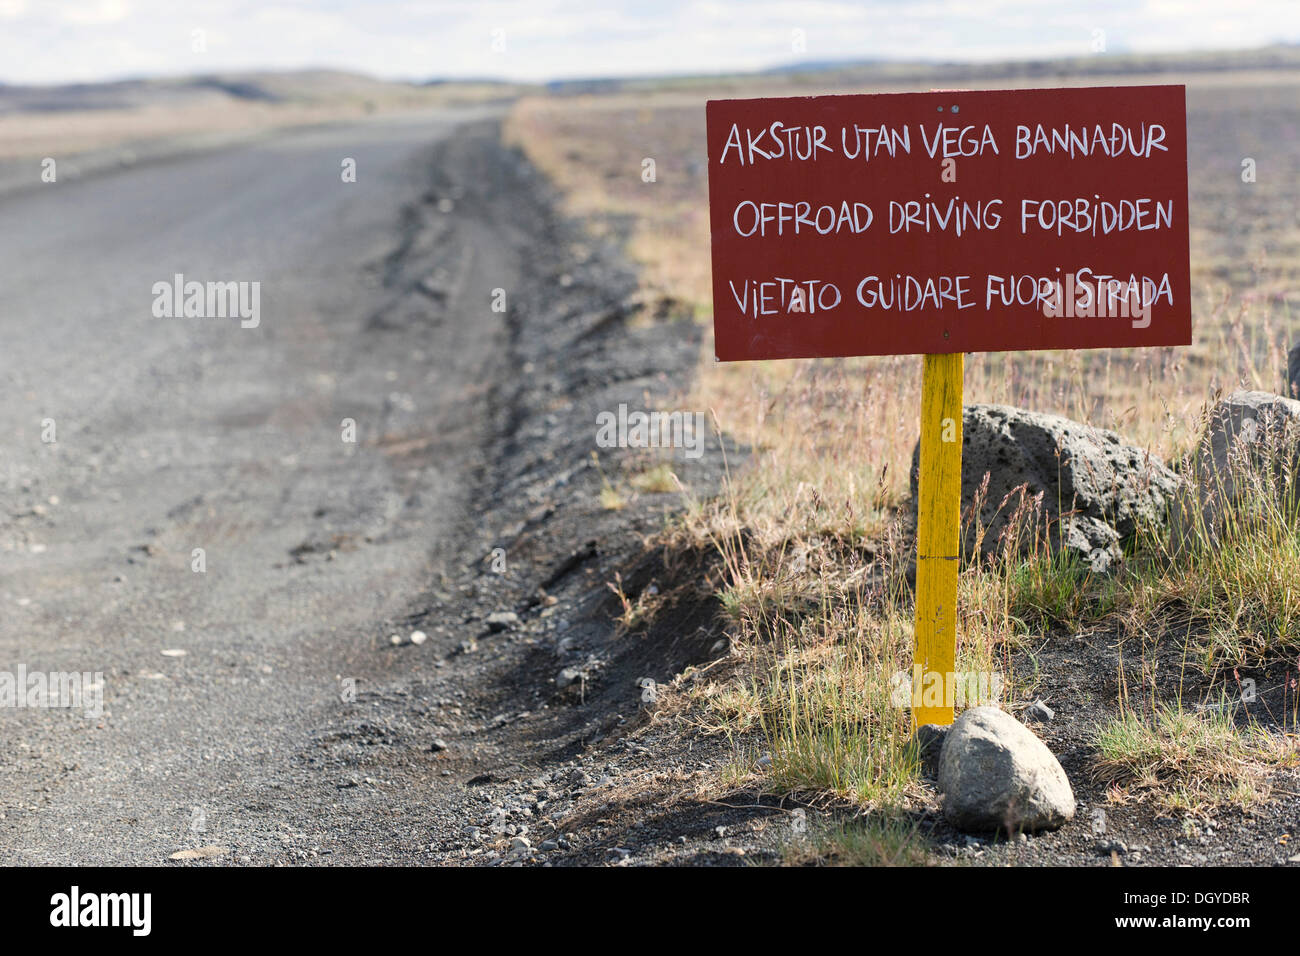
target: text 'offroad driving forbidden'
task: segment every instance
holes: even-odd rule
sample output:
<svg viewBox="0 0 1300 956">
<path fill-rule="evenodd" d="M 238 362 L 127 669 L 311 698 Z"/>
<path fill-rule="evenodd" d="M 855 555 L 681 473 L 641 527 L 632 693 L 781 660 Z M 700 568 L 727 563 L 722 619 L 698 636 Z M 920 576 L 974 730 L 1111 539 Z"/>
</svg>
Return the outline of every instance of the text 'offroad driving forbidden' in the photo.
<svg viewBox="0 0 1300 956">
<path fill-rule="evenodd" d="M 711 101 L 706 105 L 716 353 L 721 360 L 1045 349 L 1185 345 L 1191 342 L 1185 89 L 1182 85 L 1045 90 L 963 91 Z"/>
</svg>

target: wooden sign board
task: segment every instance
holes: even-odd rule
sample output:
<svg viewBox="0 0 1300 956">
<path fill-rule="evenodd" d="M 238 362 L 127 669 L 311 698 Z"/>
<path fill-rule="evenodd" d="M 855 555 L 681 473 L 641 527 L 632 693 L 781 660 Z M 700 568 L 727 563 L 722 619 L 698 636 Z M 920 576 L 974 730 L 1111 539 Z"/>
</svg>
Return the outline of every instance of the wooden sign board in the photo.
<svg viewBox="0 0 1300 956">
<path fill-rule="evenodd" d="M 720 360 L 1138 346 L 1191 344 L 1185 102 L 1183 85 L 1005 91 L 955 91 L 711 101 L 706 105 L 716 353 Z"/>
</svg>

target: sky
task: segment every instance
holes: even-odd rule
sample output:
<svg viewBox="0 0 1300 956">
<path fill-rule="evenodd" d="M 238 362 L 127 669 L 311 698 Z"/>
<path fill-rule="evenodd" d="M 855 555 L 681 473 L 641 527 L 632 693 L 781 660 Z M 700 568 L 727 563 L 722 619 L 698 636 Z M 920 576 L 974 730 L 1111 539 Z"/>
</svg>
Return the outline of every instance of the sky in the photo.
<svg viewBox="0 0 1300 956">
<path fill-rule="evenodd" d="M 0 82 L 38 84 L 259 69 L 340 68 L 392 79 L 490 77 L 533 81 L 562 78 L 754 70 L 798 62 L 881 58 L 979 60 L 1254 47 L 1279 42 L 1300 42 L 1300 0 L 1076 0 L 1059 4 L 1043 0 L 619 0 L 314 0 L 0 0 Z"/>
</svg>

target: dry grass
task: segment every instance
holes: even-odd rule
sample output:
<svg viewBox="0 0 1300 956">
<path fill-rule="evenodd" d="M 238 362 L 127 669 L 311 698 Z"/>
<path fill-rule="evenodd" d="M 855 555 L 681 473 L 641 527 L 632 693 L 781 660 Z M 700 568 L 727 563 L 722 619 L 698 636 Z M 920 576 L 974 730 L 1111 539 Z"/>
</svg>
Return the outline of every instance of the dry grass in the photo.
<svg viewBox="0 0 1300 956">
<path fill-rule="evenodd" d="M 1249 187 L 1239 182 L 1236 159 L 1225 157 L 1223 143 L 1243 151 L 1273 135 L 1274 124 L 1300 118 L 1300 84 L 1288 73 L 1288 84 L 1278 88 L 1276 76 L 1257 80 L 1260 86 L 1223 85 L 1223 78 L 1190 77 L 1192 233 L 1195 344 L 1190 348 L 986 354 L 967 357 L 966 399 L 1026 406 L 1118 431 L 1167 458 L 1189 447 L 1196 437 L 1191 430 L 1211 392 L 1240 386 L 1280 391 L 1286 351 L 1296 334 L 1295 308 L 1300 302 L 1300 226 L 1276 212 L 1300 203 L 1300 150 L 1279 143 L 1270 161 L 1277 172 Z M 643 266 L 647 288 L 683 301 L 705 322 L 712 316 L 703 103 L 711 92 L 671 90 L 630 95 L 525 98 L 507 120 L 506 140 L 519 145 L 562 188 L 570 212 L 587 218 L 595 232 L 623 234 L 629 251 Z M 704 342 L 699 380 L 686 401 L 713 410 L 726 433 L 758 448 L 768 458 L 757 466 L 766 487 L 814 487 L 825 500 L 854 502 L 859 515 L 879 484 L 891 502 L 904 490 L 919 406 L 919 360 L 914 357 L 714 364 L 711 340 Z M 770 95 L 822 92 L 820 88 L 775 85 Z M 656 181 L 642 181 L 643 159 L 655 159 Z M 1170 82 L 1172 78 L 1132 76 L 1122 82 Z M 789 501 L 770 499 L 768 511 L 780 515 Z"/>
<path fill-rule="evenodd" d="M 1241 731 L 1226 710 L 1211 710 L 1201 713 L 1171 705 L 1156 707 L 1146 716 L 1127 709 L 1099 729 L 1095 740 L 1099 755 L 1094 767 L 1098 779 L 1113 787 L 1111 798 L 1121 802 L 1138 791 L 1171 809 L 1200 813 L 1225 804 L 1247 807 L 1267 797 L 1269 770 L 1284 762 L 1294 762 L 1295 751 L 1278 738 L 1252 725 Z"/>
<path fill-rule="evenodd" d="M 629 483 L 637 492 L 645 494 L 659 494 L 675 492 L 678 488 L 677 480 L 670 463 L 660 463 L 633 474 L 629 478 Z"/>
<path fill-rule="evenodd" d="M 900 516 L 917 429 L 920 361 L 915 357 L 716 364 L 706 335 L 698 377 L 683 405 L 712 411 L 718 428 L 753 451 L 717 500 L 691 503 L 682 533 L 714 544 L 727 566 L 723 599 L 739 661 L 714 681 L 689 684 L 696 725 L 746 741 L 745 769 L 765 750 L 764 783 L 772 792 L 823 792 L 865 806 L 889 808 L 906 800 L 917 779 L 906 711 L 890 702 L 887 676 L 909 667 L 912 629 L 907 570 L 912 545 Z M 1213 398 L 1236 387 L 1279 391 L 1300 298 L 1300 226 L 1283 211 L 1300 206 L 1300 143 L 1275 141 L 1276 129 L 1300 129 L 1300 78 L 1293 74 L 1124 77 L 1119 82 L 1188 82 L 1195 344 L 1191 348 L 987 354 L 967 356 L 966 399 L 1026 407 L 1113 429 L 1168 460 L 1193 449 Z M 561 187 L 572 213 L 586 217 L 594 231 L 620 238 L 641 265 L 649 292 L 681 300 L 704 323 L 711 319 L 703 101 L 712 93 L 697 84 L 625 95 L 524 99 L 512 113 L 505 132 Z M 1012 673 L 1012 657 L 1025 636 L 1105 622 L 1157 629 L 1172 602 L 1215 611 L 1198 634 L 1214 633 L 1236 653 L 1294 632 L 1290 581 L 1300 580 L 1300 541 L 1276 525 L 1226 565 L 1211 558 L 1223 548 L 1152 554 L 1117 576 L 1099 578 L 1045 546 L 962 570 L 958 669 L 1001 675 L 1006 696 L 1028 693 L 1031 676 Z M 720 90 L 721 95 L 786 95 L 837 91 L 785 79 L 762 78 L 759 88 Z M 1272 140 L 1271 175 L 1250 187 L 1239 182 L 1239 160 Z M 1231 753 L 1231 738 L 1215 734 L 1205 744 Z M 642 161 L 655 159 L 655 182 L 642 181 Z M 1105 84 L 1103 77 L 1065 79 L 1062 85 Z M 1232 616 L 1229 608 L 1254 608 L 1258 613 Z"/>
<path fill-rule="evenodd" d="M 70 171 L 100 151 L 114 151 L 118 157 L 155 152 L 160 146 L 196 148 L 241 140 L 263 131 L 358 120 L 377 114 L 432 110 L 457 104 L 479 102 L 511 92 L 511 88 L 473 84 L 450 84 L 422 87 L 337 74 L 250 74 L 248 84 L 261 87 L 277 101 L 239 98 L 218 91 L 183 88 L 163 80 L 138 94 L 133 105 L 96 109 L 76 108 L 0 113 L 0 172 L 45 157 L 54 157 Z"/>
<path fill-rule="evenodd" d="M 787 866 L 842 866 L 861 867 L 942 865 L 913 825 L 903 820 L 866 818 L 832 826 L 816 828 L 802 839 L 792 841 L 784 848 L 783 861 Z"/>
<path fill-rule="evenodd" d="M 188 105 L 184 108 L 161 106 L 114 110 L 80 110 L 0 116 L 0 158 L 52 156 L 58 157 L 166 137 L 171 138 L 201 137 L 206 138 L 265 129 L 303 125 L 366 115 L 363 104 L 325 105 L 247 103 L 215 98 L 208 102 Z"/>
</svg>

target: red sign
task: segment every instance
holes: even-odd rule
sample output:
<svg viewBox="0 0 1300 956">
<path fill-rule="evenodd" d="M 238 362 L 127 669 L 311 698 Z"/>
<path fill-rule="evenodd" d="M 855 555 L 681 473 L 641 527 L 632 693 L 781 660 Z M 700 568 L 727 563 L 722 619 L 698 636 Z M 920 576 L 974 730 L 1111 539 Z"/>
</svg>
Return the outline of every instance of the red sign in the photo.
<svg viewBox="0 0 1300 956">
<path fill-rule="evenodd" d="M 1185 97 L 1183 85 L 1040 90 L 966 91 L 709 101 L 707 119 L 716 355 L 723 360 L 1073 348 L 1184 345 L 1191 343 Z"/>
</svg>

